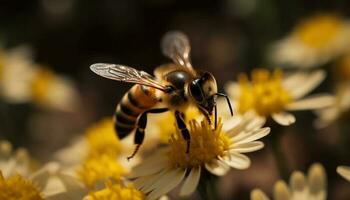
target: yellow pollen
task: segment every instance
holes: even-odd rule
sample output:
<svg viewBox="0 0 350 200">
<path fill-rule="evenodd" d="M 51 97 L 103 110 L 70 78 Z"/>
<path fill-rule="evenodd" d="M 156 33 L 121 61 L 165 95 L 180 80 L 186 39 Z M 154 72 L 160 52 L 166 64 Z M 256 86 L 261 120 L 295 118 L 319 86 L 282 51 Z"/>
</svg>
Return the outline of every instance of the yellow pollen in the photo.
<svg viewBox="0 0 350 200">
<path fill-rule="evenodd" d="M 113 120 L 109 118 L 107 118 L 98 122 L 87 130 L 85 136 L 87 140 L 89 150 L 88 157 L 100 156 L 102 154 L 109 155 L 114 157 L 120 154 L 121 150 L 121 144 L 115 133 L 113 126 Z"/>
<path fill-rule="evenodd" d="M 103 182 L 108 179 L 119 180 L 124 174 L 125 176 L 126 171 L 118 161 L 114 158 L 110 156 L 106 155 L 100 155 L 99 157 L 91 158 L 87 159 L 83 164 L 77 171 L 77 173 L 80 178 L 83 182 L 88 188 L 93 188 L 101 181 Z"/>
<path fill-rule="evenodd" d="M 179 129 L 171 137 L 169 141 L 170 150 L 168 154 L 170 161 L 174 167 L 188 168 L 193 167 L 199 166 L 209 162 L 218 156 L 223 156 L 224 152 L 228 150 L 231 143 L 229 138 L 222 130 L 222 124 L 220 119 L 216 130 L 213 130 L 213 127 L 206 121 L 208 120 L 203 120 L 200 124 L 194 120 L 190 121 L 189 125 L 189 129 L 191 137 L 190 144 L 190 148 L 189 153 L 186 153 L 187 147 L 187 143 L 183 138 Z"/>
<path fill-rule="evenodd" d="M 294 31 L 294 35 L 302 41 L 306 45 L 312 48 L 317 49 L 327 47 L 330 43 L 336 39 L 337 35 L 342 29 L 342 23 L 340 19 L 336 16 L 332 15 L 320 15 L 307 19 L 297 26 Z"/>
<path fill-rule="evenodd" d="M 40 103 L 44 102 L 49 89 L 50 83 L 55 80 L 55 74 L 51 71 L 47 69 L 41 68 L 39 68 L 36 76 L 32 83 L 32 94 L 34 101 Z"/>
<path fill-rule="evenodd" d="M 169 140 L 170 136 L 176 132 L 176 123 L 174 113 L 168 112 L 162 115 L 159 121 L 157 121 L 157 125 L 161 131 L 160 134 L 160 139 L 162 143 L 167 143 Z M 186 120 L 185 118 L 186 123 L 189 123 L 191 120 L 199 118 L 202 115 L 197 108 L 193 106 L 189 106 L 186 110 L 185 112 Z"/>
<path fill-rule="evenodd" d="M 34 200 L 41 200 L 43 199 L 39 191 L 33 183 L 29 180 L 24 179 L 22 176 L 18 175 L 13 176 L 6 179 L 5 180 L 0 170 L 0 199 L 3 200 Z"/>
<path fill-rule="evenodd" d="M 116 183 L 118 184 L 114 184 L 110 181 L 107 181 L 106 186 L 104 189 L 90 193 L 87 199 L 88 200 L 108 200 L 112 199 L 121 200 L 143 200 L 145 199 L 145 195 L 139 191 L 132 185 L 128 185 L 126 186 L 122 184 Z"/>
<path fill-rule="evenodd" d="M 252 74 L 251 81 L 249 81 L 247 75 L 243 74 L 239 76 L 240 95 L 238 99 L 238 111 L 242 114 L 250 110 L 254 110 L 258 114 L 262 116 L 268 116 L 269 114 L 281 111 L 285 106 L 287 104 L 292 100 L 290 96 L 283 86 L 282 83 L 282 73 L 279 69 L 271 73 L 267 70 L 263 69 L 256 69 L 258 70 L 253 70 Z"/>
</svg>

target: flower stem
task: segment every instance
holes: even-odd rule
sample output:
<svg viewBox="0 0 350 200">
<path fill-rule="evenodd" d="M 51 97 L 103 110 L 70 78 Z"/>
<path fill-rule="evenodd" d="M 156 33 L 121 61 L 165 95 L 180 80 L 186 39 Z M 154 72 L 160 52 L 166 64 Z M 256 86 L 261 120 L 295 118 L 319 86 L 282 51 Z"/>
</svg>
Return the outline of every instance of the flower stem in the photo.
<svg viewBox="0 0 350 200">
<path fill-rule="evenodd" d="M 201 171 L 203 172 L 200 180 L 198 189 L 197 190 L 200 195 L 202 200 L 214 200 L 218 199 L 218 194 L 216 186 L 216 181 L 217 177 L 205 170 Z"/>
</svg>

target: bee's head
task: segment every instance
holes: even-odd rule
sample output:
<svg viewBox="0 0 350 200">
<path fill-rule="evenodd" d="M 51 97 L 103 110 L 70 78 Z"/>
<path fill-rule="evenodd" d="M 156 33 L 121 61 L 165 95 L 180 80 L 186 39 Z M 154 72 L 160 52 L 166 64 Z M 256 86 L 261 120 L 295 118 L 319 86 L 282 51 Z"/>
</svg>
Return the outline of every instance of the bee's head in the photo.
<svg viewBox="0 0 350 200">
<path fill-rule="evenodd" d="M 216 103 L 217 86 L 216 81 L 214 77 L 211 73 L 207 72 L 200 72 L 199 74 L 200 76 L 189 83 L 188 88 L 189 95 L 191 96 L 193 100 L 204 115 L 212 115 L 213 110 Z"/>
</svg>

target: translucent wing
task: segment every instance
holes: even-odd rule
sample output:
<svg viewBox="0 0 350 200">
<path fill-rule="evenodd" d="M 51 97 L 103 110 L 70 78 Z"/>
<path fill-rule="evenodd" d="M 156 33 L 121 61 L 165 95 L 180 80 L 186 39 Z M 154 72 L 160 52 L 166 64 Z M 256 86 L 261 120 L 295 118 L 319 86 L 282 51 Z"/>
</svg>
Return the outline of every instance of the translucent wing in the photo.
<svg viewBox="0 0 350 200">
<path fill-rule="evenodd" d="M 97 63 L 92 65 L 91 64 L 90 68 L 93 72 L 103 77 L 114 80 L 125 82 L 133 83 L 137 84 L 144 85 L 158 89 L 164 91 L 168 88 L 167 87 L 163 85 L 154 79 L 155 78 L 146 72 L 137 70 L 131 67 L 129 67 L 121 65 L 113 64 L 101 63 Z"/>
<path fill-rule="evenodd" d="M 191 64 L 190 59 L 190 51 L 191 49 L 188 37 L 183 33 L 178 31 L 174 31 L 166 34 L 163 38 L 161 42 L 161 46 L 163 54 L 168 57 L 172 59 L 174 63 L 178 64 L 185 67 L 191 72 L 195 73 Z"/>
</svg>

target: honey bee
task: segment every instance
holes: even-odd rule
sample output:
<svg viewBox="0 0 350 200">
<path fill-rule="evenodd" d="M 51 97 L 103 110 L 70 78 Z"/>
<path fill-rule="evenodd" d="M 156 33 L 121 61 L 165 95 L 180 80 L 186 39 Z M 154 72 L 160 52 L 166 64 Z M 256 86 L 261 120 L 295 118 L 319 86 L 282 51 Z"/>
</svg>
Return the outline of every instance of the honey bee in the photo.
<svg viewBox="0 0 350 200">
<path fill-rule="evenodd" d="M 106 78 L 119 81 L 133 83 L 135 84 L 123 97 L 116 109 L 114 117 L 115 130 L 120 139 L 124 138 L 132 132 L 135 131 L 134 139 L 135 149 L 128 160 L 135 156 L 141 145 L 144 139 L 147 122 L 147 115 L 150 113 L 161 113 L 169 111 L 173 112 L 175 116 L 177 126 L 181 132 L 183 138 L 187 143 L 187 148 L 186 153 L 188 153 L 190 148 L 190 133 L 186 126 L 184 119 L 185 117 L 184 112 L 188 106 L 195 105 L 211 124 L 211 119 L 214 110 L 215 122 L 215 129 L 217 122 L 217 116 L 216 97 L 221 96 L 226 98 L 232 116 L 233 114 L 232 107 L 229 99 L 226 94 L 218 93 L 217 83 L 214 77 L 211 73 L 204 71 L 194 70 L 190 61 L 190 45 L 187 36 L 181 32 L 174 31 L 166 34 L 161 41 L 161 48 L 164 55 L 171 59 L 174 63 L 162 65 L 156 68 L 153 76 L 146 72 L 137 70 L 131 67 L 116 64 L 98 63 L 91 65 L 90 68 L 94 73 Z"/>
</svg>

